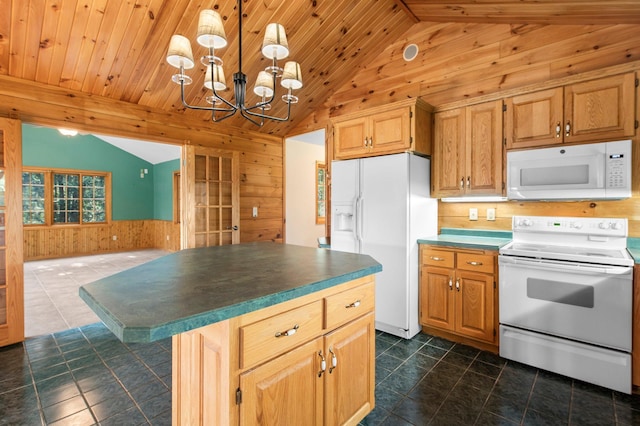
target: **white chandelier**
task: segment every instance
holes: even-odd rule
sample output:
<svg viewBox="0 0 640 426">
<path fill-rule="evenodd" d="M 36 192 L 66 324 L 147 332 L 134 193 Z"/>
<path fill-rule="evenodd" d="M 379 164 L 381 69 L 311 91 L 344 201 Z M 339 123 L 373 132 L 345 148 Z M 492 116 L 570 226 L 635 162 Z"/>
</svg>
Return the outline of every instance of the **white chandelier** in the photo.
<svg viewBox="0 0 640 426">
<path fill-rule="evenodd" d="M 196 41 L 202 46 L 208 49 L 208 55 L 201 56 L 201 63 L 206 66 L 204 87 L 213 93 L 205 98 L 212 106 L 189 105 L 185 99 L 184 86 L 193 83 L 191 78 L 184 71 L 195 67 L 190 41 L 186 37 L 176 34 L 172 36 L 166 59 L 170 65 L 179 69 L 179 73 L 172 76 L 172 80 L 181 86 L 181 103 L 188 109 L 211 111 L 211 119 L 216 123 L 232 116 L 238 111 L 246 119 L 259 126 L 263 125 L 266 119 L 277 121 L 286 121 L 290 118 L 291 104 L 298 103 L 298 98 L 292 94 L 292 90 L 300 89 L 303 85 L 300 66 L 297 62 L 291 61 L 285 63 L 284 70 L 277 65 L 277 61 L 290 55 L 284 27 L 276 22 L 268 24 L 262 46 L 262 54 L 273 62 L 270 66 L 259 72 L 253 91 L 261 100 L 253 106 L 246 105 L 246 75 L 242 71 L 242 0 L 238 0 L 238 71 L 233 74 L 234 90 L 234 103 L 227 100 L 219 94 L 227 88 L 221 59 L 215 55 L 215 49 L 220 49 L 228 45 L 221 17 L 216 11 L 208 9 L 200 12 Z M 287 117 L 277 117 L 266 114 L 275 98 L 276 79 L 281 78 L 280 85 L 288 90 L 281 98 L 287 105 Z"/>
</svg>

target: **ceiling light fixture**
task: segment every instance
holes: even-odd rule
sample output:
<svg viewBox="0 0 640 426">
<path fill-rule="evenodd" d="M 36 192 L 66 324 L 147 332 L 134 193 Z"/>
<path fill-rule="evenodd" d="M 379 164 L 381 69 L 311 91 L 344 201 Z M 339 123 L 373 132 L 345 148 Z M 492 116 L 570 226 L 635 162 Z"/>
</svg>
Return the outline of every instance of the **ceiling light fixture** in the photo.
<svg viewBox="0 0 640 426">
<path fill-rule="evenodd" d="M 64 135 L 65 136 L 76 136 L 78 133 L 78 131 L 76 130 L 61 128 L 58 129 L 58 130 L 60 134 Z"/>
<path fill-rule="evenodd" d="M 290 116 L 291 104 L 298 103 L 298 98 L 292 94 L 292 90 L 300 89 L 302 85 L 301 68 L 297 62 L 290 61 L 285 63 L 284 70 L 277 65 L 277 60 L 286 58 L 289 53 L 285 30 L 281 24 L 271 23 L 267 26 L 262 48 L 262 54 L 273 62 L 270 66 L 259 72 L 253 92 L 261 98 L 253 107 L 246 104 L 246 75 L 242 71 L 242 0 L 237 1 L 238 16 L 238 71 L 233 75 L 234 87 L 234 98 L 232 102 L 225 99 L 219 94 L 227 88 L 221 59 L 215 55 L 215 49 L 226 47 L 227 41 L 221 17 L 216 11 L 207 9 L 200 12 L 196 41 L 210 52 L 201 58 L 201 63 L 206 66 L 204 86 L 213 93 L 205 99 L 213 105 L 207 106 L 189 105 L 185 99 L 184 86 L 192 83 L 192 79 L 184 71 L 195 66 L 190 42 L 186 37 L 176 34 L 172 36 L 166 59 L 169 64 L 179 69 L 179 74 L 172 75 L 172 80 L 180 85 L 182 104 L 188 109 L 211 111 L 211 121 L 218 122 L 230 117 L 239 111 L 244 118 L 259 126 L 263 125 L 266 119 L 277 121 L 288 121 Z M 266 114 L 275 98 L 276 79 L 281 78 L 280 84 L 288 91 L 281 97 L 287 105 L 287 117 L 277 117 Z"/>
</svg>

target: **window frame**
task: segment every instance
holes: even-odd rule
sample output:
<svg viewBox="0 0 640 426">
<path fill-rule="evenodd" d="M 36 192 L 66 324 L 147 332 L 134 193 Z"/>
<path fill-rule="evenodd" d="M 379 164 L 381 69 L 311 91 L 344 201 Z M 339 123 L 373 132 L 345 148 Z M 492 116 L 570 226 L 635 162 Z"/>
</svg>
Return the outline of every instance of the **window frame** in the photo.
<svg viewBox="0 0 640 426">
<path fill-rule="evenodd" d="M 24 224 L 24 207 L 22 211 L 23 223 L 24 228 L 67 227 L 81 227 L 102 226 L 111 224 L 112 220 L 112 173 L 107 171 L 103 171 L 72 169 L 56 168 L 28 167 L 23 167 L 22 173 L 43 173 L 45 182 L 44 186 L 45 196 L 45 223 L 41 224 Z M 79 207 L 79 223 L 54 223 L 53 219 L 54 215 L 54 195 L 53 191 L 54 185 L 54 174 L 79 175 L 80 182 Z M 105 221 L 101 222 L 82 222 L 83 214 L 82 205 L 83 201 L 82 192 L 82 180 L 83 176 L 103 176 L 105 180 Z"/>
</svg>

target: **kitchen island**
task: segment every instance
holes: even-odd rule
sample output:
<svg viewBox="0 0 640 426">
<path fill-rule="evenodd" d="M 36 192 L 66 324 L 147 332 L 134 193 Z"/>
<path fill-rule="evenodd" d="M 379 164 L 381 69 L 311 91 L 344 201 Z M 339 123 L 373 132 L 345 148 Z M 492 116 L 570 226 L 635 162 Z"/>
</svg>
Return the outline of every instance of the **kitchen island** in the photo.
<svg viewBox="0 0 640 426">
<path fill-rule="evenodd" d="M 80 296 L 123 342 L 146 342 L 173 336 L 173 397 L 172 410 L 173 424 L 311 424 L 356 424 L 374 407 L 375 359 L 374 301 L 375 287 L 374 274 L 383 268 L 369 256 L 273 243 L 252 243 L 238 245 L 183 250 L 81 287 Z"/>
</svg>

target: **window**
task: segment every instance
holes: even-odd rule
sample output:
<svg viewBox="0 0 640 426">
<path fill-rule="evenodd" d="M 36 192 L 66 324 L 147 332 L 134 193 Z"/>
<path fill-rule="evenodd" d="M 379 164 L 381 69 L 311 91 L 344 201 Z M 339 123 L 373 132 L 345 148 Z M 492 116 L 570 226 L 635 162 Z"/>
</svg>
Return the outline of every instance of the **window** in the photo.
<svg viewBox="0 0 640 426">
<path fill-rule="evenodd" d="M 32 225 L 45 224 L 45 174 L 36 172 L 24 172 L 22 181 L 23 193 L 23 223 L 26 225 Z"/>
<path fill-rule="evenodd" d="M 39 170 L 24 170 L 23 175 L 23 225 L 45 225 L 107 223 L 110 217 L 108 205 L 110 182 L 110 173 L 58 170 L 49 171 Z"/>
</svg>

